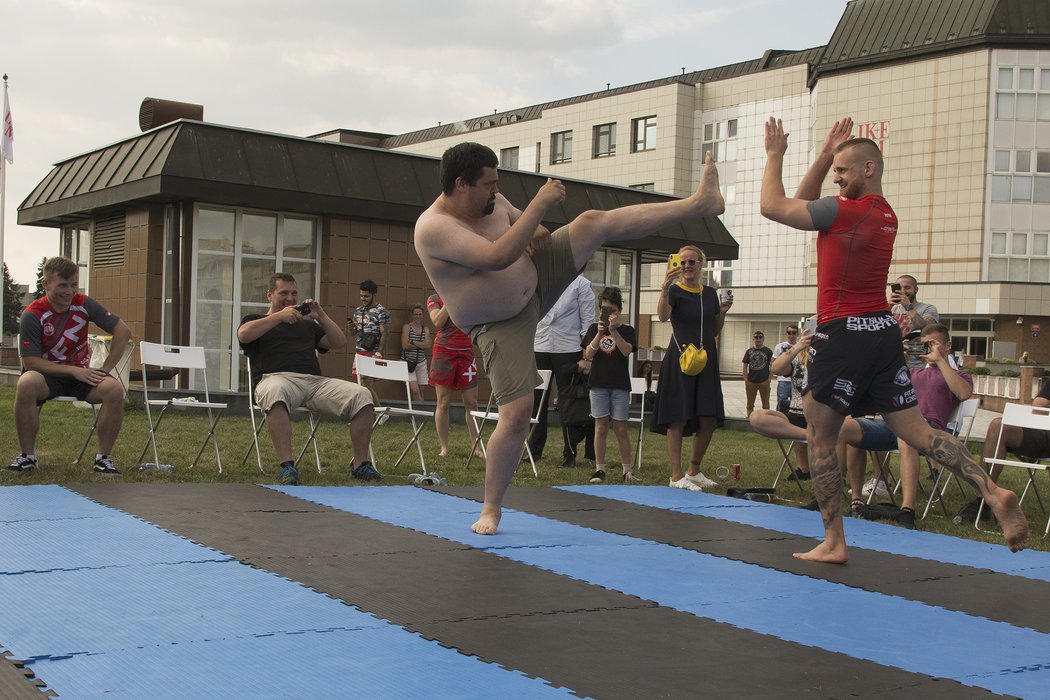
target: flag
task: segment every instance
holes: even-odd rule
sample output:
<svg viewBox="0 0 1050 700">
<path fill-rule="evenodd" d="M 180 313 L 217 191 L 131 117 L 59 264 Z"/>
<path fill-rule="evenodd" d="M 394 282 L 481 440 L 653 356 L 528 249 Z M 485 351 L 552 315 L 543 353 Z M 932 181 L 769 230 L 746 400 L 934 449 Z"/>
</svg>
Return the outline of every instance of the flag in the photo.
<svg viewBox="0 0 1050 700">
<path fill-rule="evenodd" d="M 5 79 L 4 90 L 3 119 L 3 125 L 2 137 L 0 137 L 0 155 L 9 163 L 13 163 L 14 159 L 13 152 L 13 144 L 14 138 L 13 121 L 9 102 L 7 85 Z"/>
</svg>

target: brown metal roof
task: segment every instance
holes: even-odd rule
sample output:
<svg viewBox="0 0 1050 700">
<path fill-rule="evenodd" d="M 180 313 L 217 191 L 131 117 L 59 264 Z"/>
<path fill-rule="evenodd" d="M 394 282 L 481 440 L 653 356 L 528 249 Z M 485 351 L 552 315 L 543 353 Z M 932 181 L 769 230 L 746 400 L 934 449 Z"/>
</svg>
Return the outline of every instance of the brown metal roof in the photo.
<svg viewBox="0 0 1050 700">
<path fill-rule="evenodd" d="M 917 56 L 949 52 L 976 46 L 1047 46 L 1050 41 L 1050 3 L 1046 0 L 852 0 L 848 5 L 823 55 L 815 64 L 811 84 L 827 73 L 858 68 L 878 63 L 903 60 Z"/>
<path fill-rule="evenodd" d="M 54 227 L 91 217 L 94 212 L 134 201 L 171 202 L 189 200 L 244 207 L 413 223 L 438 195 L 438 158 L 184 120 L 180 120 L 106 147 L 58 163 L 21 204 L 18 211 L 18 224 Z M 668 201 L 674 197 L 566 178 L 567 196 L 564 205 L 548 214 L 546 225 L 562 226 L 587 209 L 607 209 L 638 203 Z M 661 231 L 659 235 L 617 245 L 640 250 L 673 251 L 688 241 L 700 245 L 711 259 L 737 259 L 739 246 L 721 222 L 714 217 Z M 501 188 L 512 202 L 524 206 L 547 180 L 545 176 L 511 170 L 501 172 Z"/>
</svg>

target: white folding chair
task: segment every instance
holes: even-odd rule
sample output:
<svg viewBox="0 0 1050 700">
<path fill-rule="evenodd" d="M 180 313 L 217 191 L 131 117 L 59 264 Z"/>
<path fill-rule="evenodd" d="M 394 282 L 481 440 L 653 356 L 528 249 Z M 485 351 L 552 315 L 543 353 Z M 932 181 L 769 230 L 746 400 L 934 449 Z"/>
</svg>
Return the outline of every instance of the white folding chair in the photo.
<svg viewBox="0 0 1050 700">
<path fill-rule="evenodd" d="M 380 425 L 384 416 L 407 416 L 411 422 L 413 433 L 393 467 L 397 467 L 414 444 L 416 445 L 423 473 L 427 473 L 424 455 L 419 438 L 421 431 L 434 417 L 435 412 L 414 408 L 412 402 L 412 395 L 407 362 L 384 359 L 358 354 L 355 357 L 355 369 L 359 385 L 367 377 L 384 380 L 399 382 L 404 385 L 407 404 L 407 408 L 384 406 L 374 407 L 375 416 L 373 430 Z M 378 467 L 370 441 L 369 450 L 371 459 L 374 466 Z"/>
<path fill-rule="evenodd" d="M 978 396 L 961 402 L 954 411 L 946 427 L 947 431 L 961 440 L 964 446 L 968 445 L 978 409 L 981 401 Z M 953 480 L 965 497 L 965 493 L 957 476 L 941 465 L 934 465 L 927 456 L 927 465 L 933 470 L 936 475 L 922 518 L 926 518 L 934 501 L 939 501 L 945 516 L 949 515 L 944 500 L 944 496 Z M 946 471 L 949 478 L 944 478 Z M 940 483 L 944 479 L 943 487 Z"/>
<path fill-rule="evenodd" d="M 473 458 L 475 451 L 480 444 L 483 455 L 487 457 L 486 447 L 483 438 L 483 430 L 486 423 L 498 421 L 498 410 L 491 410 L 492 400 L 491 394 L 485 411 L 471 411 L 470 415 L 477 430 L 477 436 L 471 449 L 467 464 L 468 469 Z M 537 370 L 541 380 L 535 388 L 541 391 L 541 399 L 535 403 L 535 410 L 530 419 L 529 438 L 539 421 L 539 415 L 547 400 L 552 376 L 552 370 Z M 534 475 L 538 477 L 538 472 L 527 438 L 522 450 L 522 456 L 528 456 Z"/>
<path fill-rule="evenodd" d="M 250 357 L 245 355 L 248 377 L 249 413 L 252 424 L 252 439 L 249 443 L 240 463 L 243 467 L 254 448 L 259 470 L 265 475 L 266 473 L 262 463 L 259 436 L 265 424 L 265 415 L 262 409 L 255 401 L 255 384 Z M 294 413 L 307 414 L 310 428 L 310 433 L 295 462 L 299 464 L 308 448 L 312 445 L 317 469 L 320 474 L 322 472 L 316 436 L 319 425 L 315 412 L 305 407 L 295 407 Z"/>
<path fill-rule="evenodd" d="M 99 415 L 97 404 L 84 401 L 74 396 L 61 395 L 50 398 L 46 400 L 69 403 L 87 403 L 92 410 L 93 414 L 92 424 L 79 453 L 72 463 L 76 465 L 80 463 L 97 429 L 97 423 Z M 111 371 L 110 375 L 120 382 L 126 397 L 127 391 L 127 385 L 122 378 L 129 363 L 132 353 L 133 342 L 129 341 L 128 346 L 115 368 Z M 101 367 L 101 361 L 96 361 L 92 358 L 91 367 Z M 42 410 L 45 402 L 37 403 L 38 415 Z M 20 333 L 16 338 L 16 347 L 21 348 Z M 19 359 L 21 368 L 24 371 L 20 355 Z"/>
<path fill-rule="evenodd" d="M 638 418 L 628 417 L 628 423 L 637 424 L 639 428 L 636 450 L 636 454 L 634 462 L 636 471 L 640 471 L 642 466 L 642 451 L 645 432 L 645 396 L 647 389 L 645 378 L 641 377 L 631 377 L 630 401 L 633 402 L 638 396 L 639 410 Z"/>
<path fill-rule="evenodd" d="M 205 353 L 203 347 L 191 346 L 165 345 L 144 341 L 139 345 L 142 373 L 142 383 L 149 433 L 147 441 L 139 457 L 140 463 L 151 445 L 156 465 L 160 463 L 155 434 L 168 408 L 183 410 L 205 410 L 209 419 L 209 430 L 189 468 L 195 467 L 209 441 L 213 442 L 219 474 L 222 473 L 221 459 L 215 433 L 216 426 L 228 404 L 211 401 L 207 381 Z M 200 370 L 203 381 L 203 401 L 194 396 L 149 399 L 149 367 L 181 369 Z M 152 417 L 154 408 L 161 408 L 155 422 Z"/>
<path fill-rule="evenodd" d="M 1037 430 L 1050 431 L 1050 408 L 1010 403 L 1005 405 L 996 446 L 995 454 L 999 453 L 1003 438 L 1003 430 L 1008 426 Z M 1047 472 L 1050 466 L 1040 459 L 1019 455 L 1020 459 L 1014 460 L 1003 458 L 984 458 L 990 470 L 994 466 L 1025 468 L 1029 477 L 1018 501 L 1022 503 L 1030 488 L 1035 492 L 1037 500 L 1044 514 L 1047 512 L 1035 483 L 1035 475 L 1037 471 Z M 975 522 L 975 528 L 980 530 L 980 520 L 985 503 L 982 499 Z M 1050 533 L 1050 518 L 1043 535 Z"/>
<path fill-rule="evenodd" d="M 805 444 L 805 442 L 778 438 L 776 441 L 783 458 L 771 488 L 776 489 L 781 477 L 786 469 L 789 475 L 794 474 L 796 469 L 794 462 L 792 460 L 792 454 L 796 444 Z M 801 495 L 805 493 L 801 480 L 793 479 Z"/>
</svg>

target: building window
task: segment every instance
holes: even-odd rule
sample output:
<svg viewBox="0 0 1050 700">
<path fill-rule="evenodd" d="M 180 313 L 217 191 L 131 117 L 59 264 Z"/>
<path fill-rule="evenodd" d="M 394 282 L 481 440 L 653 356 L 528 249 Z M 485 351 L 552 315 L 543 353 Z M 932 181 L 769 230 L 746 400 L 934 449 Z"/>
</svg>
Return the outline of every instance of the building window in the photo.
<svg viewBox="0 0 1050 700">
<path fill-rule="evenodd" d="M 991 233 L 991 249 L 989 257 L 988 274 L 989 281 L 1004 281 L 1050 283 L 1050 234 L 1024 231 L 998 232 Z"/>
<path fill-rule="evenodd" d="M 238 390 L 240 364 L 234 332 L 240 319 L 248 313 L 267 313 L 266 291 L 270 277 L 278 270 L 295 275 L 301 298 L 318 297 L 319 229 L 316 219 L 275 213 L 202 206 L 197 209 L 194 230 L 195 247 L 194 280 L 190 344 L 204 346 L 208 357 L 208 384 L 211 389 Z"/>
<path fill-rule="evenodd" d="M 622 313 L 624 318 L 629 319 L 633 318 L 633 294 L 635 287 L 634 271 L 635 267 L 635 253 L 630 251 L 608 248 L 600 248 L 589 259 L 581 274 L 590 281 L 597 297 L 605 287 L 611 286 L 620 288 L 623 299 Z"/>
<path fill-rule="evenodd" d="M 1050 121 L 1050 68 L 1022 67 L 1002 67 L 998 69 L 995 100 L 996 119 L 1015 120 L 1031 120 Z"/>
<path fill-rule="evenodd" d="M 1018 149 L 1014 150 L 996 149 L 993 154 L 993 173 L 991 185 L 991 197 L 993 202 L 1039 203 L 1044 204 L 1050 203 L 1050 151 L 1044 150 Z"/>
<path fill-rule="evenodd" d="M 616 123 L 610 123 L 593 126 L 593 157 L 597 158 L 615 155 L 616 149 Z"/>
<path fill-rule="evenodd" d="M 654 150 L 656 146 L 656 129 L 657 117 L 653 115 L 632 120 L 632 152 L 637 152 Z"/>
<path fill-rule="evenodd" d="M 991 343 L 995 336 L 993 320 L 986 317 L 978 317 L 974 318 L 962 317 L 942 318 L 942 323 L 950 328 L 952 343 L 952 352 L 973 355 L 981 359 L 986 359 Z"/>
<path fill-rule="evenodd" d="M 553 133 L 551 137 L 551 164 L 557 164 L 571 161 L 572 157 L 572 130 Z"/>
<path fill-rule="evenodd" d="M 655 192 L 655 183 L 649 183 L 642 183 L 638 184 L 630 185 L 630 188 L 650 192 Z"/>
<path fill-rule="evenodd" d="M 78 284 L 79 290 L 85 293 L 89 293 L 89 286 L 91 239 L 89 222 L 81 222 L 64 226 L 61 231 L 60 244 L 60 254 L 65 257 L 77 263 L 79 269 Z"/>
<path fill-rule="evenodd" d="M 519 148 L 516 147 L 501 149 L 499 159 L 501 167 L 509 169 L 519 169 Z"/>
<path fill-rule="evenodd" d="M 707 152 L 711 152 L 715 162 L 732 161 L 736 159 L 737 134 L 738 120 L 734 118 L 724 121 L 705 124 L 703 128 L 703 141 L 700 154 L 701 163 Z"/>
</svg>

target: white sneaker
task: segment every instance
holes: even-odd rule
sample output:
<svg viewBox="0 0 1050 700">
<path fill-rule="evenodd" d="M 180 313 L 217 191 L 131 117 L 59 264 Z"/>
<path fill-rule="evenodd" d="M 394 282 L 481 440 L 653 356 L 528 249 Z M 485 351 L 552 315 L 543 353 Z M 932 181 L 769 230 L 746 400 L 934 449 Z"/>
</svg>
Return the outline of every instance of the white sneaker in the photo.
<svg viewBox="0 0 1050 700">
<path fill-rule="evenodd" d="M 889 497 L 889 493 L 886 482 L 883 480 L 877 480 L 873 477 L 866 482 L 862 488 L 862 495 L 866 497 L 870 496 L 873 490 L 877 497 Z"/>
<path fill-rule="evenodd" d="M 710 488 L 718 485 L 716 482 L 706 477 L 702 472 L 699 472 L 695 475 L 690 475 L 686 474 L 685 478 L 697 485 L 703 488 Z"/>
<path fill-rule="evenodd" d="M 698 484 L 686 477 L 684 477 L 678 481 L 670 480 L 669 485 L 670 487 L 675 488 L 693 491 L 702 491 L 702 488 Z"/>
</svg>

